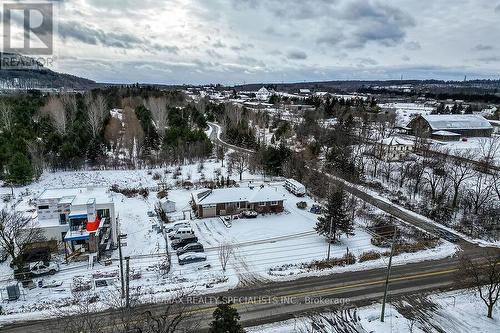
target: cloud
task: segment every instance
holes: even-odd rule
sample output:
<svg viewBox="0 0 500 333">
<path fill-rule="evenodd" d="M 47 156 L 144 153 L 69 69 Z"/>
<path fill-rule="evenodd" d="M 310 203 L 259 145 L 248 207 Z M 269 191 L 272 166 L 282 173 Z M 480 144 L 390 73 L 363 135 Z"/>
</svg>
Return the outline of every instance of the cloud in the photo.
<svg viewBox="0 0 500 333">
<path fill-rule="evenodd" d="M 494 49 L 494 47 L 490 45 L 482 44 L 477 44 L 473 49 L 473 50 L 478 51 L 490 51 Z"/>
<path fill-rule="evenodd" d="M 332 13 L 326 22 L 324 31 L 330 31 L 316 38 L 317 44 L 324 44 L 328 46 L 340 46 L 348 48 L 361 48 L 365 46 L 369 43 L 373 43 L 384 46 L 394 46 L 404 41 L 407 29 L 415 26 L 415 22 L 414 18 L 405 12 L 398 8 L 369 0 L 355 0 L 348 3 Z"/>
<path fill-rule="evenodd" d="M 406 43 L 405 48 L 408 50 L 414 51 L 422 49 L 421 48 L 421 46 L 419 42 L 413 41 L 409 41 L 411 42 Z"/>
<path fill-rule="evenodd" d="M 372 65 L 377 65 L 378 63 L 377 61 L 371 58 L 367 57 L 361 57 L 363 58 L 358 58 L 356 59 L 360 65 L 369 65 L 374 66 Z"/>
<path fill-rule="evenodd" d="M 498 4 L 495 8 L 494 10 L 496 13 L 500 13 L 500 4 Z"/>
<path fill-rule="evenodd" d="M 292 50 L 287 53 L 287 58 L 293 60 L 303 60 L 307 59 L 307 55 L 305 52 L 298 50 Z"/>
<path fill-rule="evenodd" d="M 490 56 L 486 57 L 483 57 L 477 58 L 478 61 L 484 63 L 488 64 L 492 63 L 496 63 L 500 62 L 500 56 Z"/>
<path fill-rule="evenodd" d="M 220 40 L 219 39 L 216 43 L 212 44 L 213 47 L 218 48 L 224 48 L 227 46 Z"/>
<path fill-rule="evenodd" d="M 72 39 L 90 45 L 101 45 L 109 47 L 124 49 L 132 49 L 136 48 L 148 51 L 164 51 L 175 54 L 180 50 L 177 46 L 162 45 L 158 43 L 154 43 L 149 40 L 138 37 L 132 34 L 126 33 L 107 32 L 101 29 L 90 26 L 84 26 L 75 21 L 71 21 L 67 22 L 63 21 L 58 24 L 58 35 L 64 40 Z"/>
</svg>

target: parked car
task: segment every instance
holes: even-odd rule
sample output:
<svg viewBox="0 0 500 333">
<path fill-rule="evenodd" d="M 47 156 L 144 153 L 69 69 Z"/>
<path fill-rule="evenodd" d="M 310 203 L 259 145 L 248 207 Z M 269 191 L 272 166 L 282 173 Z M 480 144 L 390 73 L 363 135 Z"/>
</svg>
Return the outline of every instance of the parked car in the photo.
<svg viewBox="0 0 500 333">
<path fill-rule="evenodd" d="M 207 259 L 206 255 L 203 253 L 187 253 L 178 257 L 178 261 L 180 265 L 188 264 L 190 263 L 206 261 Z"/>
<path fill-rule="evenodd" d="M 313 204 L 310 209 L 309 211 L 312 213 L 317 214 L 321 214 L 322 209 L 320 205 L 316 204 Z"/>
<path fill-rule="evenodd" d="M 255 211 L 248 210 L 243 212 L 242 211 L 243 217 L 248 218 L 256 218 L 258 215 L 259 214 Z"/>
<path fill-rule="evenodd" d="M 59 264 L 52 262 L 48 262 L 38 261 L 40 262 L 31 263 L 29 266 L 29 271 L 32 275 L 39 276 L 48 274 L 52 275 L 59 271 Z"/>
<path fill-rule="evenodd" d="M 190 227 L 182 227 L 175 231 L 169 235 L 169 238 L 173 240 L 174 239 L 178 239 L 194 237 L 195 234 L 193 229 Z"/>
<path fill-rule="evenodd" d="M 177 222 L 170 226 L 166 229 L 167 233 L 170 233 L 178 230 L 179 228 L 184 227 L 190 227 L 190 223 L 185 221 L 179 221 L 181 222 Z"/>
<path fill-rule="evenodd" d="M 186 245 L 181 248 L 178 249 L 177 252 L 176 252 L 178 256 L 189 252 L 204 252 L 204 248 L 203 245 L 197 242 L 195 243 L 191 243 Z"/>
<path fill-rule="evenodd" d="M 183 247 L 188 244 L 198 242 L 198 238 L 196 237 L 191 237 L 193 238 L 188 238 L 178 239 L 172 240 L 171 245 L 171 247 L 175 250 L 179 249 L 179 248 Z"/>
</svg>

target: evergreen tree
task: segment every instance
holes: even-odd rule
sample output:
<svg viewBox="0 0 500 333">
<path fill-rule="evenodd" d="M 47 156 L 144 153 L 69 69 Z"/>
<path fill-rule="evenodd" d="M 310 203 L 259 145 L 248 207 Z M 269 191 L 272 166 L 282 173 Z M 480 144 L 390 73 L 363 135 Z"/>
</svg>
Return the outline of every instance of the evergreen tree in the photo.
<svg viewBox="0 0 500 333">
<path fill-rule="evenodd" d="M 244 333 L 244 329 L 238 321 L 240 317 L 236 309 L 232 308 L 232 303 L 220 303 L 214 311 L 212 316 L 213 320 L 210 324 L 209 333 Z"/>
<path fill-rule="evenodd" d="M 327 237 L 331 237 L 330 241 L 335 242 L 341 234 L 354 235 L 354 227 L 353 222 L 347 209 L 347 200 L 346 195 L 343 189 L 338 189 L 330 192 L 328 196 L 328 200 L 325 211 L 322 216 L 318 217 L 318 221 L 315 228 L 318 233 Z M 331 236 L 330 233 L 330 223 L 331 225 Z"/>
<path fill-rule="evenodd" d="M 31 164 L 27 157 L 23 153 L 18 152 L 13 156 L 8 165 L 8 172 L 7 181 L 12 184 L 17 185 L 23 185 L 30 182 L 32 180 L 34 172 Z"/>
</svg>

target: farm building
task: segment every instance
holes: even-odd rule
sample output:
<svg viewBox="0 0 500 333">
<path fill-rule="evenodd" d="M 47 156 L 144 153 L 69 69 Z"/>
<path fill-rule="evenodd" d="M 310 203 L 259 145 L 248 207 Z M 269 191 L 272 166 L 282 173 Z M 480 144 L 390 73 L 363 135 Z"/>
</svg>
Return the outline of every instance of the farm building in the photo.
<svg viewBox="0 0 500 333">
<path fill-rule="evenodd" d="M 411 128 L 411 134 L 426 137 L 432 137 L 433 134 L 440 131 L 446 131 L 468 137 L 490 137 L 493 131 L 493 126 L 483 117 L 479 115 L 420 115 L 409 122 L 407 127 Z"/>
<path fill-rule="evenodd" d="M 247 210 L 252 210 L 261 213 L 279 213 L 283 211 L 284 194 L 278 191 L 278 189 L 270 187 L 256 188 L 249 187 L 245 188 L 205 189 L 192 193 L 192 206 L 199 218 L 211 217 L 234 214 Z"/>
</svg>

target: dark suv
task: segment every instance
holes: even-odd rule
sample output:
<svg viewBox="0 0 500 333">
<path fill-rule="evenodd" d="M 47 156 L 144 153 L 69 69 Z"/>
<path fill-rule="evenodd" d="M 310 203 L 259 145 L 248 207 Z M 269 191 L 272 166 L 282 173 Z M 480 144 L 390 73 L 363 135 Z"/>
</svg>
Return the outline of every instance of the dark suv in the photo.
<svg viewBox="0 0 500 333">
<path fill-rule="evenodd" d="M 187 238 L 175 239 L 171 241 L 171 245 L 174 250 L 176 250 L 189 244 L 198 242 L 198 238 L 196 237 L 190 237 L 192 238 Z"/>
<path fill-rule="evenodd" d="M 198 243 L 192 243 L 188 244 L 183 247 L 178 249 L 176 253 L 177 253 L 178 256 L 189 252 L 204 252 L 204 248 L 203 245 L 197 242 Z"/>
</svg>

